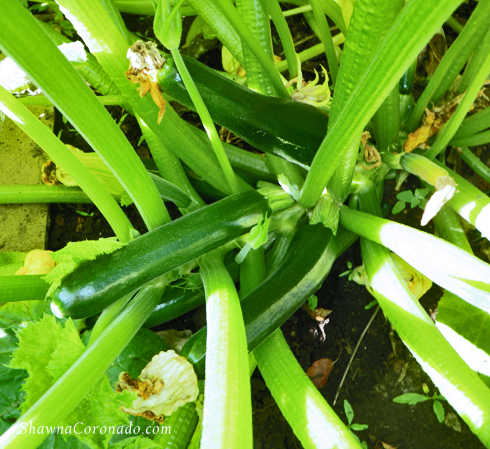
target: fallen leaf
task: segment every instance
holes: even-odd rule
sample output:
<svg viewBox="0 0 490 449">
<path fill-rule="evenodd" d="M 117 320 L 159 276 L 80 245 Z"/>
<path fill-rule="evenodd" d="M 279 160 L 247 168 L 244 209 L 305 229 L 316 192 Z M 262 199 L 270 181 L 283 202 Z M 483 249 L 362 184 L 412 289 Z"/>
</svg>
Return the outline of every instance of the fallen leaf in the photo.
<svg viewBox="0 0 490 449">
<path fill-rule="evenodd" d="M 312 381 L 317 388 L 322 388 L 326 384 L 328 377 L 334 366 L 335 362 L 327 358 L 323 358 L 314 362 L 308 369 L 306 373 L 307 375 Z"/>
</svg>

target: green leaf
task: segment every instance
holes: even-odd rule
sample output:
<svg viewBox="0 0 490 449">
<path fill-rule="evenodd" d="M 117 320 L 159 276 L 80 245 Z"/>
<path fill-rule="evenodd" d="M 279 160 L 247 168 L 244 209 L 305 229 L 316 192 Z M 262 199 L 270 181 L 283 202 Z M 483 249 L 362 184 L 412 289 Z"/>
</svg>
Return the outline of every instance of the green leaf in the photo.
<svg viewBox="0 0 490 449">
<path fill-rule="evenodd" d="M 405 191 L 401 192 L 400 193 L 396 195 L 396 198 L 404 202 L 409 203 L 415 198 L 413 194 L 410 190 Z"/>
<path fill-rule="evenodd" d="M 62 434 L 53 433 L 45 440 L 43 442 L 37 449 L 89 449 L 89 446 L 79 440 L 74 436 L 69 434 L 65 441 L 65 439 Z"/>
<path fill-rule="evenodd" d="M 445 417 L 445 413 L 444 408 L 441 402 L 437 400 L 434 400 L 433 405 L 433 409 L 436 416 L 439 422 L 441 423 L 443 422 Z"/>
<path fill-rule="evenodd" d="M 124 371 L 130 374 L 131 378 L 137 378 L 145 366 L 150 362 L 153 357 L 162 351 L 166 351 L 170 349 L 163 339 L 153 332 L 147 329 L 141 329 L 126 347 L 113 362 L 107 370 L 109 380 L 112 385 L 117 381 L 120 373 Z"/>
<path fill-rule="evenodd" d="M 44 312 L 49 309 L 47 301 L 42 300 L 37 300 L 33 301 L 23 301 L 7 303 L 0 305 L 0 328 L 4 330 L 11 329 L 15 329 L 21 326 L 22 323 L 31 322 L 40 320 Z"/>
<path fill-rule="evenodd" d="M 16 333 L 19 343 L 18 349 L 14 353 L 9 366 L 12 368 L 28 370 L 29 376 L 21 389 L 27 394 L 24 401 L 21 405 L 21 410 L 24 412 L 32 406 L 56 380 L 50 372 L 48 366 L 51 356 L 55 351 L 57 344 L 63 337 L 63 328 L 58 324 L 53 316 L 45 316 L 41 321 L 33 323 L 24 328 L 20 328 Z"/>
<path fill-rule="evenodd" d="M 412 209 L 419 205 L 421 201 L 419 198 L 414 197 L 410 202 L 411 207 Z"/>
<path fill-rule="evenodd" d="M 0 255 L 0 275 L 14 275 L 17 270 L 23 266 L 25 257 L 27 253 L 19 252 L 2 252 Z"/>
<path fill-rule="evenodd" d="M 393 208 L 392 212 L 393 214 L 397 214 L 404 210 L 406 205 L 405 204 L 403 201 L 398 201 Z"/>
<path fill-rule="evenodd" d="M 429 188 L 425 188 L 423 189 L 416 189 L 415 192 L 415 196 L 421 199 L 424 199 L 431 191 L 431 189 Z"/>
<path fill-rule="evenodd" d="M 415 393 L 407 393 L 400 396 L 393 398 L 393 402 L 401 404 L 407 404 L 412 405 L 429 400 L 431 400 L 431 398 L 427 397 L 427 396 Z"/>
<path fill-rule="evenodd" d="M 368 310 L 379 303 L 378 302 L 375 298 L 374 300 L 372 300 L 369 304 L 364 307 L 365 310 Z"/>
<path fill-rule="evenodd" d="M 148 438 L 141 436 L 134 436 L 136 437 L 127 438 L 109 446 L 109 449 L 161 449 L 162 447 L 161 445 Z"/>
<path fill-rule="evenodd" d="M 308 304 L 311 310 L 315 310 L 317 308 L 318 302 L 318 298 L 314 295 L 312 295 L 308 300 Z"/>
<path fill-rule="evenodd" d="M 46 296 L 47 298 L 60 284 L 62 279 L 76 268 L 82 263 L 93 260 L 99 255 L 111 253 L 126 245 L 113 238 L 106 238 L 93 241 L 69 242 L 66 247 L 52 254 L 52 257 L 57 263 L 54 269 L 43 278 L 51 285 Z"/>
<path fill-rule="evenodd" d="M 11 331 L 6 331 L 0 339 L 1 344 L 0 355 L 0 390 L 3 394 L 0 394 L 0 435 L 4 433 L 10 426 L 20 415 L 18 408 L 24 396 L 24 392 L 21 389 L 22 384 L 27 376 L 27 372 L 22 369 L 13 369 L 8 366 L 13 352 L 16 348 L 17 340 Z"/>
<path fill-rule="evenodd" d="M 355 431 L 361 431 L 367 429 L 369 426 L 366 424 L 357 424 L 355 423 L 350 425 L 350 428 Z"/>
<path fill-rule="evenodd" d="M 16 331 L 19 343 L 10 363 L 10 368 L 26 369 L 29 375 L 21 390 L 27 394 L 21 408 L 24 412 L 29 408 L 60 378 L 83 353 L 85 348 L 72 321 L 67 319 L 64 327 L 52 316 L 46 315 L 41 321 L 33 323 Z M 88 392 L 82 400 L 69 416 L 58 425 L 65 427 L 71 426 L 71 433 L 76 432 L 74 427 L 79 422 L 78 427 L 81 432 L 76 437 L 92 448 L 106 447 L 112 433 L 100 433 L 101 427 L 122 426 L 128 423 L 127 415 L 120 410 L 120 406 L 131 406 L 133 399 L 132 395 L 126 391 L 117 395 L 112 389 L 106 376 L 103 376 Z M 85 433 L 84 429 L 89 426 L 98 426 L 99 430 Z M 46 428 L 45 431 L 51 433 L 55 428 Z"/>
<path fill-rule="evenodd" d="M 353 420 L 354 414 L 353 410 L 350 404 L 347 400 L 344 400 L 344 409 L 348 422 L 349 426 Z"/>
</svg>

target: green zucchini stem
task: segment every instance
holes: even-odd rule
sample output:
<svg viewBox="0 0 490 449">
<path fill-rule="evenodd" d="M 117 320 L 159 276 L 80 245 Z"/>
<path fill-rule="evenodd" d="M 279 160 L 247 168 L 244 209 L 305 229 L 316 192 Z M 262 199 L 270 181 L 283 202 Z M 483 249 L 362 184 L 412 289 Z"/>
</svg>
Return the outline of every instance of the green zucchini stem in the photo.
<svg viewBox="0 0 490 449">
<path fill-rule="evenodd" d="M 316 387 L 307 376 L 292 353 L 280 329 L 278 329 L 253 351 L 259 368 L 264 379 L 282 413 L 305 449 L 316 449 L 320 447 L 326 449 L 360 449 L 361 447 L 353 435 L 331 408 Z"/>
<path fill-rule="evenodd" d="M 98 101 L 95 95 L 49 37 L 24 7 L 17 2 L 9 0 L 6 4 L 5 14 L 0 15 L 0 45 L 33 80 L 53 102 L 62 113 L 77 129 L 108 166 L 131 197 L 150 230 L 171 219 L 170 218 L 163 202 L 150 178 L 129 142 L 112 118 Z M 70 17 L 75 26 L 80 23 L 74 17 Z M 62 5 L 77 3 L 67 0 Z"/>
<path fill-rule="evenodd" d="M 290 79 L 293 79 L 298 76 L 298 71 L 296 53 L 290 30 L 285 19 L 285 13 L 281 10 L 279 2 L 275 0 L 264 0 L 265 4 L 277 30 L 281 43 L 283 47 L 289 72 Z M 297 14 L 305 11 L 300 11 L 295 13 Z M 312 8 L 309 5 L 308 8 Z M 302 9 L 301 7 L 296 9 Z"/>
<path fill-rule="evenodd" d="M 28 204 L 35 203 L 71 203 L 92 204 L 93 202 L 85 192 L 79 187 L 54 186 L 42 185 L 6 185 L 0 187 L 0 204 L 20 204 L 24 203 Z"/>
<path fill-rule="evenodd" d="M 468 147 L 461 147 L 457 149 L 460 156 L 469 167 L 478 175 L 484 180 L 488 183 L 490 183 L 490 168 L 482 162 L 480 158 L 473 153 Z"/>
<path fill-rule="evenodd" d="M 273 60 L 273 53 L 271 37 L 269 14 L 263 1 L 247 0 L 236 0 L 236 6 L 237 10 L 243 21 L 254 35 L 263 50 L 271 61 Z M 247 87 L 264 95 L 272 96 L 275 92 L 274 87 L 255 56 L 247 46 L 243 46 L 244 65 L 247 77 Z"/>
<path fill-rule="evenodd" d="M 338 64 L 335 47 L 327 20 L 323 8 L 321 0 L 310 0 L 315 21 L 318 27 L 321 40 L 324 46 L 330 72 L 330 77 L 332 81 L 332 86 L 334 87 L 337 80 L 338 70 Z"/>
<path fill-rule="evenodd" d="M 450 207 L 444 206 L 438 214 L 433 219 L 436 230 L 439 237 L 463 249 L 470 254 L 474 254 L 466 236 L 459 217 Z"/>
<path fill-rule="evenodd" d="M 206 296 L 207 333 L 206 376 L 204 400 L 203 427 L 201 443 L 201 449 L 252 448 L 252 431 L 251 398 L 249 374 L 249 363 L 245 328 L 239 300 L 234 284 L 222 261 L 222 256 L 216 252 L 205 254 L 202 259 L 200 272 L 203 280 Z"/>
<path fill-rule="evenodd" d="M 304 62 L 314 58 L 324 53 L 325 49 L 323 43 L 319 43 L 297 54 L 301 62 Z M 341 33 L 336 35 L 332 38 L 335 46 L 339 46 L 341 44 L 345 41 L 345 36 Z M 287 60 L 285 61 L 281 61 L 276 64 L 276 69 L 282 73 L 288 69 L 288 64 Z"/>
<path fill-rule="evenodd" d="M 233 193 L 237 193 L 241 190 L 237 180 L 236 176 L 223 148 L 222 142 L 217 132 L 214 124 L 208 110 L 187 69 L 180 53 L 178 49 L 170 49 L 174 61 L 189 94 L 196 108 L 204 126 L 224 174 Z"/>
<path fill-rule="evenodd" d="M 434 282 L 442 287 L 451 291 L 474 306 L 486 311 L 490 311 L 490 287 L 487 282 L 490 275 L 490 265 L 454 246 L 430 234 L 368 214 L 342 206 L 340 210 L 340 224 L 347 229 L 388 248 Z"/>
<path fill-rule="evenodd" d="M 439 331 L 401 277 L 388 250 L 384 247 L 365 238 L 361 238 L 361 247 L 364 264 L 375 296 L 384 313 L 421 366 L 451 405 L 487 447 L 490 443 L 490 391 L 478 376 L 459 356 Z M 371 214 L 382 214 L 373 190 L 361 195 L 361 208 Z M 464 262 L 460 260 L 455 263 L 458 270 Z M 435 254 L 428 246 L 424 246 L 424 250 Z M 412 246 L 418 246 L 417 242 L 414 238 L 411 242 Z M 465 252 L 461 250 L 460 254 L 467 256 Z"/>
<path fill-rule="evenodd" d="M 34 96 L 23 97 L 18 100 L 25 105 L 35 105 L 52 106 L 53 104 L 51 100 L 47 97 L 43 95 L 36 95 Z M 126 100 L 124 96 L 120 95 L 107 95 L 103 96 L 96 96 L 97 100 L 103 105 L 106 106 L 115 105 L 124 106 Z"/>
<path fill-rule="evenodd" d="M 233 4 L 227 0 L 216 0 L 216 3 L 221 10 L 222 14 L 226 17 L 239 35 L 242 41 L 246 44 L 257 59 L 275 89 L 277 97 L 289 98 L 289 94 L 278 72 L 275 67 L 273 62 L 263 50 L 260 44 L 248 28 L 242 21 Z"/>
<path fill-rule="evenodd" d="M 42 279 L 45 275 L 1 275 L 0 292 L 0 303 L 5 303 L 17 301 L 34 300 L 43 300 L 49 288 L 49 284 Z"/>
<path fill-rule="evenodd" d="M 29 111 L 26 107 L 21 104 L 6 90 L 0 87 L 0 110 L 13 119 L 19 127 L 43 148 L 53 161 L 64 168 L 83 189 L 104 215 L 120 240 L 126 243 L 130 238 L 131 224 L 115 200 L 101 183 L 63 143 Z"/>
<path fill-rule="evenodd" d="M 90 336 L 90 338 L 87 347 L 93 344 L 101 334 L 125 307 L 132 298 L 133 294 L 130 294 L 116 301 L 104 309 L 101 314 L 97 320 L 95 325 Z"/>
</svg>

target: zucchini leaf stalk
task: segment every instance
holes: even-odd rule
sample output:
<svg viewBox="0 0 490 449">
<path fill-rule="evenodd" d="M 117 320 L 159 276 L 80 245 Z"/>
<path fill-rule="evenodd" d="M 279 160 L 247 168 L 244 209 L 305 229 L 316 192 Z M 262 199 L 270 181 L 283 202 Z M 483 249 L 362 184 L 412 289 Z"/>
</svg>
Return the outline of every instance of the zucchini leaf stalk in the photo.
<svg viewBox="0 0 490 449">
<path fill-rule="evenodd" d="M 115 200 L 100 182 L 67 147 L 24 106 L 0 85 L 0 109 L 8 116 L 27 134 L 42 147 L 57 164 L 64 167 L 84 190 L 88 196 L 99 208 L 106 218 L 121 242 L 129 242 L 130 236 L 131 224 Z M 34 186 L 44 192 L 48 186 Z M 14 195 L 19 197 L 18 190 L 14 190 Z"/>
<path fill-rule="evenodd" d="M 438 0 L 412 0 L 403 7 L 381 43 L 356 87 L 345 103 L 320 146 L 316 154 L 301 193 L 300 204 L 306 208 L 313 207 L 349 149 L 357 142 L 365 126 L 384 100 L 388 96 L 410 64 L 430 38 L 461 2 L 461 0 L 449 0 L 441 4 Z M 343 76 L 339 73 L 337 84 L 341 82 Z M 332 108 L 336 105 L 334 100 Z"/>
<path fill-rule="evenodd" d="M 363 259 L 373 292 L 381 307 L 407 347 L 444 396 L 487 448 L 490 444 L 490 391 L 477 374 L 469 368 L 445 339 L 404 282 L 388 250 L 378 243 L 387 244 L 386 240 L 376 243 L 364 236 L 360 239 Z M 366 212 L 382 214 L 375 197 L 374 191 L 369 191 L 361 195 L 360 205 Z M 413 239 L 411 243 L 404 243 L 413 247 L 421 247 L 433 256 L 438 252 L 448 257 L 447 253 L 437 247 L 432 248 Z M 459 259 L 457 266 L 459 270 L 466 263 Z M 431 263 L 439 264 L 437 260 Z M 461 250 L 461 255 L 466 253 Z"/>
<path fill-rule="evenodd" d="M 128 41 L 122 34 L 111 16 L 120 18 L 120 14 L 111 2 L 103 4 L 98 0 L 87 0 L 82 3 L 71 0 L 58 0 L 64 13 L 71 22 L 92 53 L 126 98 L 129 105 L 134 113 L 138 115 L 163 142 L 174 153 L 196 173 L 218 190 L 227 194 L 231 192 L 225 177 L 214 155 L 208 151 L 208 147 L 193 134 L 183 131 L 184 122 L 168 104 L 160 126 L 157 122 L 159 110 L 151 98 L 147 96 L 142 98 L 139 92 L 126 80 Z M 242 179 L 238 179 L 239 183 L 245 183 Z"/>
<path fill-rule="evenodd" d="M 432 235 L 379 217 L 342 206 L 340 212 L 340 222 L 343 227 L 364 237 L 388 248 L 417 270 L 442 287 L 456 294 L 469 303 L 490 313 L 490 285 L 488 281 L 490 277 L 490 265 L 467 253 L 463 250 Z"/>
<path fill-rule="evenodd" d="M 157 37 L 171 53 L 180 75 L 201 119 L 220 165 L 224 173 L 230 188 L 233 193 L 237 193 L 244 189 L 239 186 L 237 178 L 224 150 L 223 145 L 212 119 L 199 91 L 190 75 L 178 49 L 180 43 L 182 32 L 182 18 L 180 14 L 180 7 L 183 1 L 181 0 L 171 9 L 170 5 L 168 0 L 161 0 L 158 4 L 154 23 L 154 27 Z"/>
<path fill-rule="evenodd" d="M 200 270 L 206 294 L 207 340 L 206 374 L 201 449 L 225 449 L 233 447 L 247 448 L 251 449 L 253 445 L 252 432 L 252 418 L 248 352 L 243 318 L 239 300 L 234 284 L 222 261 L 222 256 L 214 251 L 203 257 Z"/>
<path fill-rule="evenodd" d="M 142 163 L 118 126 L 97 99 L 95 95 L 37 22 L 23 6 L 14 0 L 6 0 L 3 13 L 0 17 L 0 47 L 21 67 L 52 102 L 75 127 L 110 168 L 133 200 L 150 230 L 171 220 L 163 202 Z"/>
<path fill-rule="evenodd" d="M 282 413 L 305 449 L 315 449 L 319 448 L 330 449 L 360 449 L 360 444 L 328 404 L 316 387 L 307 376 L 292 353 L 280 329 L 278 329 L 258 347 L 253 351 L 263 377 Z"/>
</svg>

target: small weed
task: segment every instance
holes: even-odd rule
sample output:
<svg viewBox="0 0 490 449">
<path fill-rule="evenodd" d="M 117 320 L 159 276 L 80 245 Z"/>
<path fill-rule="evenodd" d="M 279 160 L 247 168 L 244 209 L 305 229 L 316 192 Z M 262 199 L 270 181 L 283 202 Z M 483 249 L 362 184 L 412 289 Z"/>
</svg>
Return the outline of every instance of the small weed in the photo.
<svg viewBox="0 0 490 449">
<path fill-rule="evenodd" d="M 354 412 L 350 403 L 346 400 L 344 400 L 344 410 L 347 418 L 348 424 L 347 426 L 351 431 L 356 439 L 360 444 L 363 448 L 367 449 L 367 444 L 365 441 L 361 441 L 354 432 L 360 431 L 364 430 L 368 428 L 368 424 L 362 424 L 352 423 L 354 416 Z"/>
<path fill-rule="evenodd" d="M 401 192 L 396 196 L 399 201 L 394 205 L 392 212 L 393 214 L 397 214 L 404 210 L 407 204 L 409 203 L 412 209 L 418 206 L 425 198 L 430 192 L 430 188 L 426 188 L 422 189 L 415 189 L 415 192 L 413 193 L 409 190 Z"/>
<path fill-rule="evenodd" d="M 398 396 L 393 399 L 393 402 L 401 404 L 405 404 L 414 405 L 418 403 L 433 400 L 433 410 L 439 422 L 442 423 L 445 417 L 445 413 L 444 408 L 441 402 L 443 400 L 447 400 L 441 395 L 436 393 L 431 397 L 428 395 L 429 389 L 427 385 L 423 382 L 422 388 L 425 394 L 426 395 L 422 395 L 417 393 L 408 393 Z"/>
</svg>

